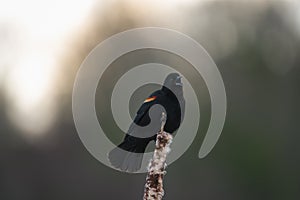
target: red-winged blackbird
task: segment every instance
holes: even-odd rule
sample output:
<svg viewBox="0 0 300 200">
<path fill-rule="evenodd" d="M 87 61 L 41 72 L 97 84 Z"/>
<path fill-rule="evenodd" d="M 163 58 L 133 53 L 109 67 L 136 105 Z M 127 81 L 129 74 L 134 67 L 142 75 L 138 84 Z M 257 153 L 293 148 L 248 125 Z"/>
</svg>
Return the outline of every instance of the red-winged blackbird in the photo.
<svg viewBox="0 0 300 200">
<path fill-rule="evenodd" d="M 172 73 L 167 76 L 161 89 L 154 92 L 147 98 L 139 109 L 133 122 L 130 126 L 126 135 L 122 143 L 109 152 L 109 160 L 113 166 L 124 171 L 134 172 L 140 169 L 144 152 L 149 142 L 156 139 L 156 133 L 160 130 L 161 124 L 161 116 L 163 111 L 166 111 L 167 119 L 164 127 L 164 131 L 171 133 L 175 132 L 179 127 L 184 115 L 185 105 L 185 101 L 183 95 L 183 89 L 180 75 L 176 73 Z M 154 106 L 159 105 L 161 106 Z"/>
</svg>

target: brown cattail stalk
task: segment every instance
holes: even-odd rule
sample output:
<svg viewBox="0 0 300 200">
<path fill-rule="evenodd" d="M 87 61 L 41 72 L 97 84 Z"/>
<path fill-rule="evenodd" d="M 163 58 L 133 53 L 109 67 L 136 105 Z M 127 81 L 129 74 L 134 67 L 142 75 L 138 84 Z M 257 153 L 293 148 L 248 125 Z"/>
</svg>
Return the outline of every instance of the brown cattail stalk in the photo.
<svg viewBox="0 0 300 200">
<path fill-rule="evenodd" d="M 164 194 L 163 185 L 163 178 L 166 173 L 165 169 L 166 167 L 166 159 L 167 155 L 170 151 L 170 144 L 172 143 L 172 139 L 173 139 L 172 135 L 168 133 L 163 131 L 164 130 L 164 126 L 166 122 L 166 117 L 165 113 L 162 113 L 162 120 L 161 118 L 162 123 L 160 132 L 157 135 L 156 143 L 156 147 L 154 152 L 153 157 L 150 161 L 148 168 L 148 172 L 146 180 L 145 188 L 144 193 L 144 200 L 161 200 Z"/>
</svg>

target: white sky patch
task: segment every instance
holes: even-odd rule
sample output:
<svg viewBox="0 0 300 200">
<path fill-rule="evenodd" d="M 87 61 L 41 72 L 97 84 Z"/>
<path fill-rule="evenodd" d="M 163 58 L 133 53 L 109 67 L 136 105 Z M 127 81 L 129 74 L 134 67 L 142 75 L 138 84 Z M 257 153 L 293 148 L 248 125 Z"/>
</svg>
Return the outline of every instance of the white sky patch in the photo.
<svg viewBox="0 0 300 200">
<path fill-rule="evenodd" d="M 81 0 L 77 1 L 67 0 L 48 0 L 44 1 L 32 0 L 25 1 L 19 0 L 0 1 L 0 25 L 5 25 L 0 27 L 0 40 L 4 45 L 0 47 L 0 52 L 5 52 L 4 56 L 0 59 L 0 78 L 3 85 L 5 94 L 8 100 L 7 112 L 9 117 L 13 123 L 29 136 L 46 132 L 53 122 L 56 113 L 55 106 L 55 88 L 52 88 L 59 72 L 59 57 L 65 49 L 66 40 L 82 27 L 84 27 L 84 23 L 96 2 L 96 0 Z"/>
<path fill-rule="evenodd" d="M 169 13 L 179 12 L 181 10 L 177 10 L 183 7 L 189 7 L 196 4 L 198 5 L 206 2 L 210 0 L 124 0 L 124 2 L 125 2 L 135 9 L 136 9 L 136 12 L 146 13 L 149 12 L 149 9 L 154 10 L 158 13 L 160 12 L 164 12 L 164 14 Z M 149 18 L 153 17 L 150 14 Z"/>
<path fill-rule="evenodd" d="M 54 119 L 56 113 L 54 101 L 52 94 L 51 86 L 53 74 L 53 71 L 51 67 L 53 63 L 45 57 L 38 57 L 29 56 L 20 60 L 20 64 L 12 69 L 8 75 L 6 85 L 6 93 L 11 106 L 8 112 L 9 116 L 16 125 L 27 133 L 36 134 L 46 131 L 51 125 Z"/>
</svg>

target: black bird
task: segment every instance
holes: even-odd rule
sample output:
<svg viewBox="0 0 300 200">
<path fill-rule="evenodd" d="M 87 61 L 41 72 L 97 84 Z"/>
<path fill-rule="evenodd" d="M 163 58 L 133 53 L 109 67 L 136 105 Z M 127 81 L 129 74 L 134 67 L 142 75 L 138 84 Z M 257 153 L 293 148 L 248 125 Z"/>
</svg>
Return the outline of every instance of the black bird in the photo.
<svg viewBox="0 0 300 200">
<path fill-rule="evenodd" d="M 167 119 L 164 127 L 164 131 L 171 133 L 175 132 L 179 127 L 183 119 L 185 107 L 185 101 L 183 95 L 183 85 L 181 81 L 181 76 L 177 73 L 172 73 L 167 76 L 161 89 L 154 92 L 145 100 L 139 109 L 132 124 L 130 126 L 123 142 L 111 151 L 110 151 L 108 156 L 110 161 L 113 166 L 124 171 L 134 172 L 139 170 L 141 168 L 142 158 L 146 148 L 150 141 L 156 140 L 156 133 L 160 130 L 161 124 L 161 115 L 164 110 L 166 113 Z"/>
</svg>

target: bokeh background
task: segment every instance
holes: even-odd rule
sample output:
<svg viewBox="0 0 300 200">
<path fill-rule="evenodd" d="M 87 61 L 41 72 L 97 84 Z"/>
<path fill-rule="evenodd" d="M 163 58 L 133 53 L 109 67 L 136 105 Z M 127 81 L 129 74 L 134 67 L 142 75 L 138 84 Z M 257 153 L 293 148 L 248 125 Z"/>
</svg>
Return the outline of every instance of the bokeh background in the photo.
<svg viewBox="0 0 300 200">
<path fill-rule="evenodd" d="M 299 134 L 300 92 L 300 1 L 264 1 L 164 0 L 113 0 L 109 1 L 83 0 L 76 1 L 66 0 L 60 1 L 12 0 L 0 2 L 0 199 L 6 200 L 65 199 L 142 199 L 145 174 L 129 174 L 118 172 L 103 165 L 91 156 L 81 142 L 77 134 L 72 117 L 72 91 L 76 73 L 85 57 L 100 42 L 112 35 L 128 29 L 147 26 L 157 26 L 178 30 L 190 36 L 202 44 L 215 61 L 222 75 L 226 89 L 228 102 L 227 117 L 223 132 L 218 143 L 210 154 L 202 160 L 198 159 L 198 153 L 209 121 L 210 111 L 209 100 L 205 86 L 199 85 L 199 89 L 202 93 L 200 130 L 193 144 L 183 156 L 169 167 L 165 180 L 166 199 L 250 199 L 295 200 L 300 198 L 300 138 Z M 113 133 L 109 137 L 116 143 L 121 140 L 122 136 L 112 122 L 105 118 L 109 111 L 100 103 L 97 107 L 99 120 Z M 139 53 L 150 59 L 159 57 L 159 52 L 144 51 Z M 97 93 L 96 99 L 101 99 L 113 85 L 109 85 Z M 114 81 L 120 71 L 116 68 L 105 77 Z M 129 64 L 132 59 L 118 60 L 120 66 Z M 176 63 L 176 57 L 165 55 L 171 62 Z"/>
</svg>

